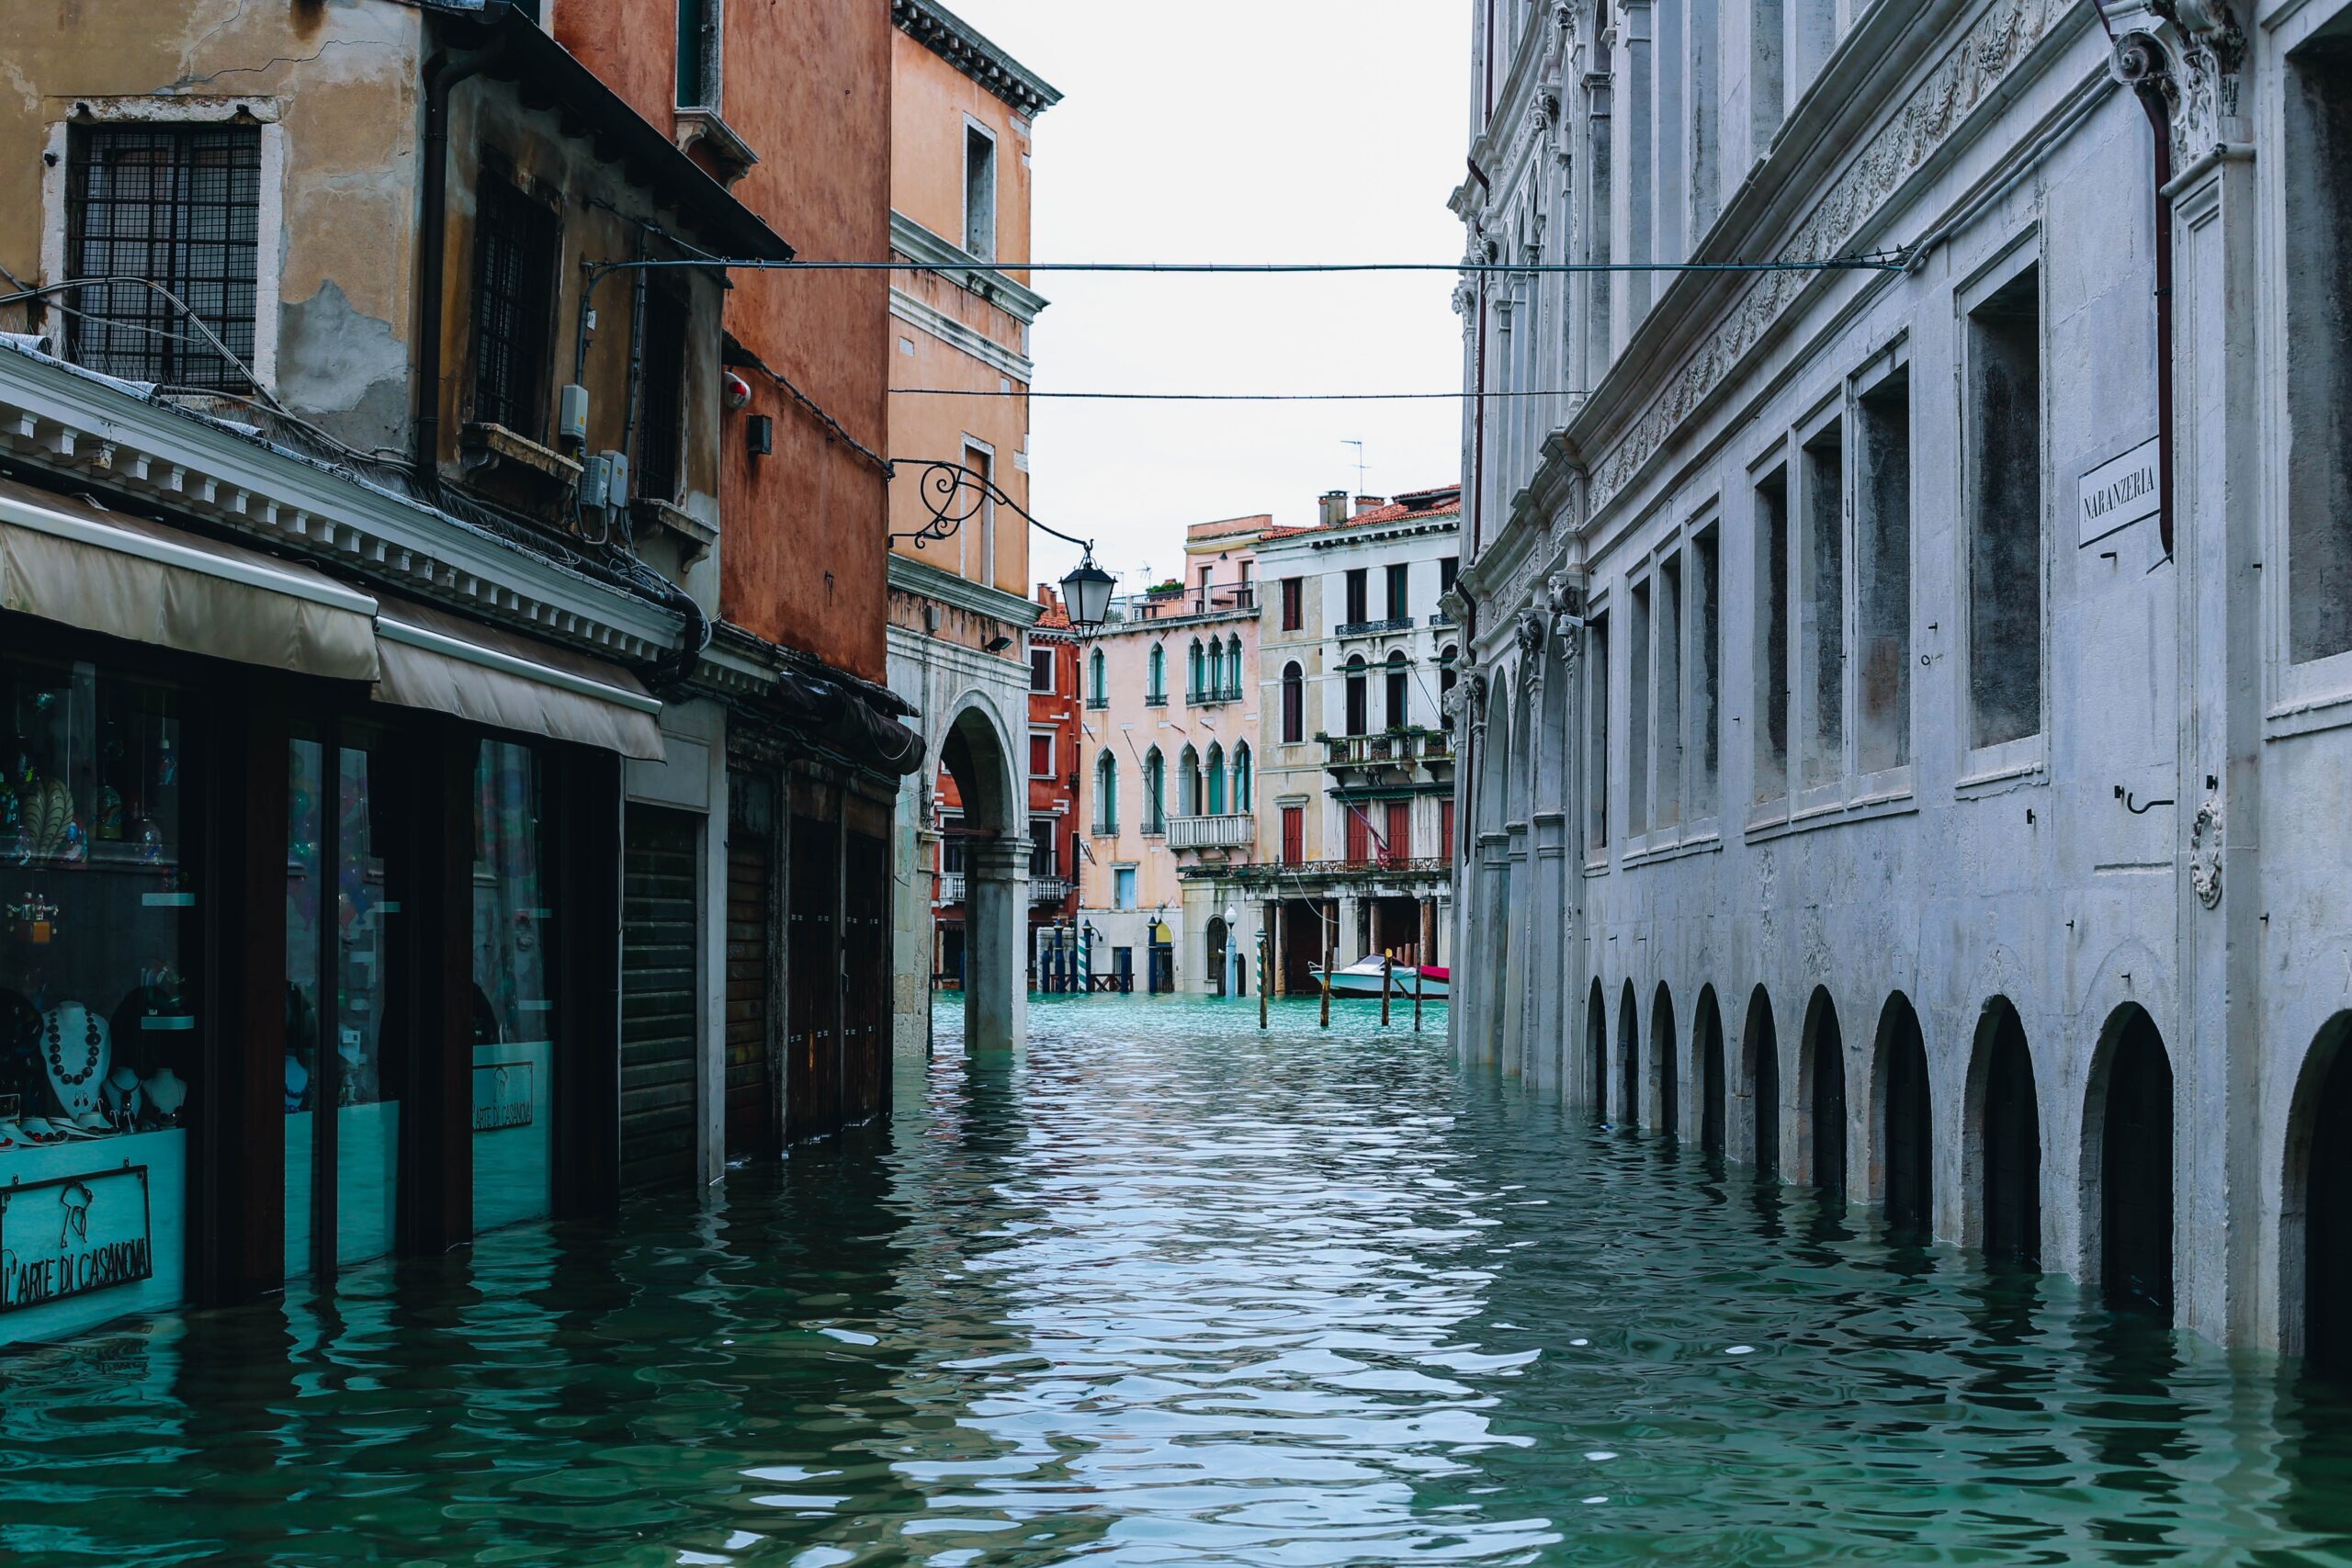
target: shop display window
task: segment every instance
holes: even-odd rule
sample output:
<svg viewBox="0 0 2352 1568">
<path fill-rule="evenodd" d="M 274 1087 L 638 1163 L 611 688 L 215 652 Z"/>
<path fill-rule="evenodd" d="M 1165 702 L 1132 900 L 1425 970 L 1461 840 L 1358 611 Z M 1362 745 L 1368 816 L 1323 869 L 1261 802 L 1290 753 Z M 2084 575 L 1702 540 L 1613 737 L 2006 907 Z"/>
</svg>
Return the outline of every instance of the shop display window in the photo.
<svg viewBox="0 0 2352 1568">
<path fill-rule="evenodd" d="M 485 740 L 479 749 L 475 776 L 473 1123 L 474 1222 L 477 1232 L 549 1214 L 552 1208 L 552 1090 L 557 1028 L 550 961 L 554 910 L 548 904 L 542 819 L 544 777 L 540 757 L 526 744 Z"/>
<path fill-rule="evenodd" d="M 175 1305 L 183 1295 L 187 1140 L 205 1084 L 205 1057 L 187 960 L 187 933 L 201 911 L 185 864 L 183 694 L 175 688 L 91 664 L 0 656 L 0 1342 L 54 1337 L 131 1310 Z"/>
</svg>

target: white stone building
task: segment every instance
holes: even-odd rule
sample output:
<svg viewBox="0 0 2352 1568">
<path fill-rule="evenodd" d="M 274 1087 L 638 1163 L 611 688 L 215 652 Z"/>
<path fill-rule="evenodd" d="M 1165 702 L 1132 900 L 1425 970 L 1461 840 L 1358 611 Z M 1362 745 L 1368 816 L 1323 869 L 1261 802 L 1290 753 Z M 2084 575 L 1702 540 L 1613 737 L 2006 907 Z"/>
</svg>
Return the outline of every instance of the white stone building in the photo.
<svg viewBox="0 0 2352 1568">
<path fill-rule="evenodd" d="M 1472 175 L 1454 196 L 1477 264 L 1716 264 L 1897 254 L 1894 267 L 1464 274 L 1468 510 L 1461 592 L 1472 650 L 1461 784 L 1459 1049 L 1549 1085 L 1611 1121 L 1664 1130 L 1962 1244 L 2067 1274 L 2225 1342 L 2325 1352 L 2352 1339 L 2352 1069 L 2338 1048 L 2351 1023 L 2352 465 L 2345 437 L 2352 378 L 2352 9 L 2340 1 L 2072 0 L 1499 0 L 1478 6 Z"/>
</svg>

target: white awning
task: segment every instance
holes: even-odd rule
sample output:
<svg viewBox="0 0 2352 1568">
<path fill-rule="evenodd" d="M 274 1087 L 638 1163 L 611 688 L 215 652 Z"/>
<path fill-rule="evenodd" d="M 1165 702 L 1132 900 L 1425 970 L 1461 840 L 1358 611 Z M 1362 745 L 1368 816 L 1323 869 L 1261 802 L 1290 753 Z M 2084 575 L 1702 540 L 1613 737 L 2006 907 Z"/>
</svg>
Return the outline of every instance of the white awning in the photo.
<svg viewBox="0 0 2352 1568">
<path fill-rule="evenodd" d="M 0 479 L 0 609 L 175 650 L 334 679 L 372 681 L 379 674 L 374 598 L 305 567 L 108 509 L 86 498 L 59 494 Z"/>
<path fill-rule="evenodd" d="M 404 601 L 387 600 L 375 622 L 382 662 L 376 697 L 392 705 L 449 714 L 481 725 L 587 745 L 642 761 L 662 761 L 665 754 L 657 718 L 662 705 L 628 671 L 578 653 Z"/>
</svg>

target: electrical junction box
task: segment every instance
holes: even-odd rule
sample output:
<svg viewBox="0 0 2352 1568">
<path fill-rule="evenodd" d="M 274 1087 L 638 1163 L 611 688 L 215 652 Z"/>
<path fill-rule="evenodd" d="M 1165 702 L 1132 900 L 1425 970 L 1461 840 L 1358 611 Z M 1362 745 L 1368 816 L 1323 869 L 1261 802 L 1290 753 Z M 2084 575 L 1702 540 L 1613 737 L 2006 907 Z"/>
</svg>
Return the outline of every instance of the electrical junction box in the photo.
<svg viewBox="0 0 2352 1568">
<path fill-rule="evenodd" d="M 603 454 L 584 458 L 579 483 L 579 503 L 583 510 L 602 510 L 610 503 L 611 476 L 606 458 Z"/>
<path fill-rule="evenodd" d="M 561 387 L 559 397 L 558 437 L 560 441 L 584 445 L 588 412 L 588 394 L 584 386 L 571 382 Z"/>
<path fill-rule="evenodd" d="M 609 475 L 607 504 L 615 508 L 627 507 L 630 499 L 629 459 L 626 454 L 616 450 L 608 449 L 598 455 L 606 466 Z"/>
</svg>

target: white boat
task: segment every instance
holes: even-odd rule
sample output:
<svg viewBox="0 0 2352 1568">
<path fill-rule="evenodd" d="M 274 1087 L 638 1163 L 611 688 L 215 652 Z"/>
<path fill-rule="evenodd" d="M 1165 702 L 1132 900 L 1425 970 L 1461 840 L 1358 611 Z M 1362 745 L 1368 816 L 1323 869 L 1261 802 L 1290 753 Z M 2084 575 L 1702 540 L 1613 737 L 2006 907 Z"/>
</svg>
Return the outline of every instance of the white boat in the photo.
<svg viewBox="0 0 2352 1568">
<path fill-rule="evenodd" d="M 1397 964 L 1389 977 L 1391 998 L 1411 999 L 1417 993 L 1425 999 L 1448 999 L 1450 992 L 1450 968 L 1436 966 L 1415 966 Z M 1384 960 L 1374 954 L 1329 973 L 1329 993 L 1335 997 L 1376 998 L 1382 994 Z M 1324 972 L 1318 964 L 1309 968 L 1317 987 L 1323 983 Z"/>
</svg>

